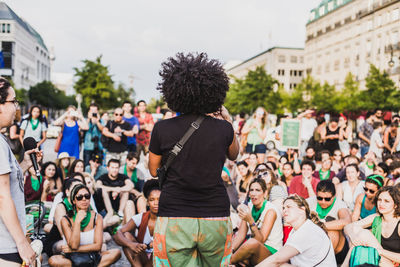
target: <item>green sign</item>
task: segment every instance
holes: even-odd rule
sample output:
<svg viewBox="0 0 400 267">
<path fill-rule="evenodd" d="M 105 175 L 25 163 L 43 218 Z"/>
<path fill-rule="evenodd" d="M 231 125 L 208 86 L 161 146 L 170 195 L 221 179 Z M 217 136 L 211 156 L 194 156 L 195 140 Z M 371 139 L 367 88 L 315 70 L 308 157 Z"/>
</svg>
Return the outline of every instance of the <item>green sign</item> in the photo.
<svg viewBox="0 0 400 267">
<path fill-rule="evenodd" d="M 285 119 L 281 121 L 282 125 L 281 127 L 282 135 L 282 139 L 281 143 L 283 148 L 290 148 L 299 149 L 300 147 L 300 133 L 301 125 L 300 120 L 294 119 Z"/>
</svg>

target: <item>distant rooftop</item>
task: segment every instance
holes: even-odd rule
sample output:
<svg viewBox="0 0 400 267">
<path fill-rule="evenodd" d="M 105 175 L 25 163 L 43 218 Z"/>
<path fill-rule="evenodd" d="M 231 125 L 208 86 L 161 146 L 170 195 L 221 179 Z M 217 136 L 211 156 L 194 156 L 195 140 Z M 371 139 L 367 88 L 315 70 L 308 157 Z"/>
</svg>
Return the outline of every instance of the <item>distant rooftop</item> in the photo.
<svg viewBox="0 0 400 267">
<path fill-rule="evenodd" d="M 304 48 L 285 47 L 274 46 L 276 47 L 272 47 L 250 58 L 238 64 L 233 66 L 226 70 L 228 71 L 235 68 L 252 60 L 258 57 L 271 51 L 275 49 L 281 49 L 298 50 L 304 50 Z"/>
<path fill-rule="evenodd" d="M 37 40 L 40 45 L 47 51 L 49 51 L 48 50 L 42 38 L 38 32 L 30 25 L 25 21 L 18 16 L 6 3 L 2 2 L 0 2 L 0 20 L 14 20 Z"/>
<path fill-rule="evenodd" d="M 318 7 L 315 8 L 310 11 L 310 16 L 309 20 L 307 24 L 308 24 L 315 21 L 324 16 L 332 12 L 338 8 L 343 6 L 355 0 L 322 0 Z"/>
</svg>

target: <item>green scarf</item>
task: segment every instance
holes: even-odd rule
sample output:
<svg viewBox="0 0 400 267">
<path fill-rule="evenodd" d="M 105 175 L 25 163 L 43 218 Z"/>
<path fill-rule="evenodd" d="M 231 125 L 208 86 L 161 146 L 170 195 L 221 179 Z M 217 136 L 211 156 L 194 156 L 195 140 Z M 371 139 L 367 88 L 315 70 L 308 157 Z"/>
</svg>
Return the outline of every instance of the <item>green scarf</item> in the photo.
<svg viewBox="0 0 400 267">
<path fill-rule="evenodd" d="M 373 169 L 374 168 L 374 164 L 373 162 L 370 166 L 368 163 L 368 162 L 365 163 L 366 165 L 369 169 Z"/>
<path fill-rule="evenodd" d="M 31 117 L 30 121 L 33 131 L 35 131 L 39 125 L 39 120 L 37 119 L 32 119 Z"/>
<path fill-rule="evenodd" d="M 326 171 L 322 171 L 322 169 L 320 169 L 319 172 L 319 176 L 321 181 L 324 180 L 325 180 L 329 179 L 330 175 L 331 170 L 330 172 L 330 170 Z"/>
<path fill-rule="evenodd" d="M 33 176 L 30 176 L 32 189 L 36 192 L 39 190 L 42 178 L 40 175 L 39 178 L 35 179 L 37 178 L 33 178 Z"/>
<path fill-rule="evenodd" d="M 267 200 L 265 199 L 261 208 L 257 211 L 255 205 L 253 205 L 251 213 L 254 220 L 256 222 L 258 221 L 261 215 L 264 210 L 267 203 Z"/>
<path fill-rule="evenodd" d="M 138 181 L 137 172 L 137 168 L 135 168 L 132 173 L 131 177 L 130 177 L 133 183 L 136 185 L 136 184 Z M 127 170 L 127 166 L 125 163 L 124 169 L 124 173 L 127 177 L 128 175 Z"/>
<path fill-rule="evenodd" d="M 73 210 L 73 206 L 72 205 L 68 200 L 68 198 L 64 198 L 63 201 L 63 202 L 65 205 L 67 213 L 69 213 L 67 212 Z"/>
<path fill-rule="evenodd" d="M 375 237 L 378 241 L 380 244 L 381 242 L 382 224 L 382 217 L 378 215 L 378 216 L 375 217 L 372 224 L 372 232 Z"/>
<path fill-rule="evenodd" d="M 280 168 L 278 168 L 278 174 L 280 178 L 283 174 Z"/>
<path fill-rule="evenodd" d="M 324 219 L 331 210 L 333 207 L 335 203 L 336 199 L 336 197 L 335 197 L 333 202 L 329 207 L 325 208 L 325 209 L 321 207 L 318 203 L 317 201 L 316 213 L 317 212 L 320 219 Z"/>
<path fill-rule="evenodd" d="M 91 218 L 91 210 L 90 207 L 86 214 L 85 218 L 81 221 L 80 227 L 81 231 L 83 231 L 89 223 Z M 75 223 L 76 214 L 77 214 L 76 210 L 74 210 L 73 220 Z"/>
</svg>

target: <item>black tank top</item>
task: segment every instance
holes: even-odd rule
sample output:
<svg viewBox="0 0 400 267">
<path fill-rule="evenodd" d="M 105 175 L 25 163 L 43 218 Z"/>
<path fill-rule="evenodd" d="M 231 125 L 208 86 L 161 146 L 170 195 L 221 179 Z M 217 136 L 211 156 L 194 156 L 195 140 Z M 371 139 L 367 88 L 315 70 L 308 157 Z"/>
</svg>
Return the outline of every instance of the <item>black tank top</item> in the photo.
<svg viewBox="0 0 400 267">
<path fill-rule="evenodd" d="M 386 238 L 382 235 L 381 238 L 381 244 L 383 248 L 392 252 L 396 253 L 400 253 L 400 237 L 398 231 L 400 221 L 399 221 L 393 232 L 390 237 Z"/>
</svg>

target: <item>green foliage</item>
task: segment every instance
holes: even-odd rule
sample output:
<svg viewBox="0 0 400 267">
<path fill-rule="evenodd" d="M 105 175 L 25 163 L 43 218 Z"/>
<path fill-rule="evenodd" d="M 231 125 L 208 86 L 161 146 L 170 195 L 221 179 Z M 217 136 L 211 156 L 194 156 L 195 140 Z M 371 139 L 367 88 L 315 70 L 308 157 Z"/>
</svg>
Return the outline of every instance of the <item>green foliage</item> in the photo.
<svg viewBox="0 0 400 267">
<path fill-rule="evenodd" d="M 31 86 L 28 93 L 29 98 L 32 102 L 44 106 L 42 107 L 57 109 L 64 109 L 71 105 L 76 105 L 75 96 L 66 96 L 64 92 L 55 87 L 50 81 L 44 81 L 33 86 Z"/>
<path fill-rule="evenodd" d="M 339 95 L 338 96 L 335 107 L 336 109 L 337 110 L 341 112 L 345 111 L 352 112 L 356 112 L 362 109 L 362 102 L 360 98 L 361 93 L 359 89 L 359 85 L 358 81 L 355 80 L 353 74 L 349 72 L 346 77 L 345 80 L 344 85 Z"/>
<path fill-rule="evenodd" d="M 234 83 L 230 84 L 230 89 L 227 94 L 225 104 L 229 111 L 234 114 L 241 113 L 239 112 L 251 113 L 259 106 L 263 107 L 268 111 L 272 113 L 282 113 L 282 98 L 280 94 L 283 91 L 279 89 L 279 83 L 271 75 L 267 74 L 263 66 L 259 66 L 255 70 L 251 71 L 242 79 L 234 78 Z"/>
<path fill-rule="evenodd" d="M 78 79 L 74 86 L 76 92 L 82 95 L 83 102 L 82 106 L 84 110 L 93 102 L 97 103 L 101 109 L 111 109 L 120 106 L 123 101 L 127 100 L 134 101 L 133 97 L 135 96 L 133 88 L 125 89 L 123 85 L 119 84 L 117 88 L 114 87 L 114 83 L 109 72 L 108 66 L 104 66 L 101 62 L 102 56 L 99 56 L 93 61 L 87 59 L 82 61 L 84 65 L 82 68 L 74 68 L 75 74 Z"/>
<path fill-rule="evenodd" d="M 146 107 L 147 112 L 152 113 L 156 113 L 157 107 L 164 108 L 168 108 L 166 103 L 164 99 L 161 96 L 157 98 L 152 97 L 147 105 L 147 109 Z"/>
<path fill-rule="evenodd" d="M 23 89 L 14 89 L 16 94 L 16 98 L 21 106 L 25 106 L 28 102 L 28 92 L 27 90 L 22 88 Z"/>
</svg>

